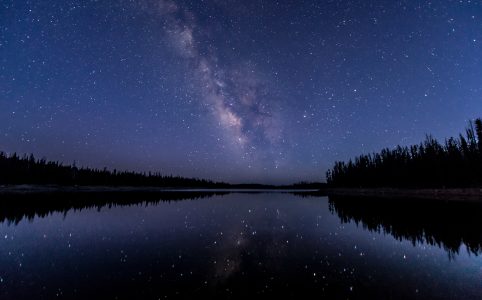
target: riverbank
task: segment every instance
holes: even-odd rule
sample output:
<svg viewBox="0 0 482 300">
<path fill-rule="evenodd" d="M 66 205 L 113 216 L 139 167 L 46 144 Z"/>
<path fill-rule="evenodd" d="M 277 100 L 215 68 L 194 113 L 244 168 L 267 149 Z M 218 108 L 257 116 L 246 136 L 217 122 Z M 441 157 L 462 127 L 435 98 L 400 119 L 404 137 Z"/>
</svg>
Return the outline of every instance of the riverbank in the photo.
<svg viewBox="0 0 482 300">
<path fill-rule="evenodd" d="M 386 188 L 328 188 L 323 190 L 326 194 L 336 196 L 355 196 L 366 197 L 389 198 L 394 198 L 401 199 L 399 198 L 414 199 L 428 199 L 450 201 L 458 201 L 477 202 L 482 203 L 482 188 L 458 188 L 436 189 L 418 189 Z"/>
<path fill-rule="evenodd" d="M 59 192 L 63 193 L 86 192 L 137 192 L 135 191 L 144 192 L 158 192 L 164 190 L 164 188 L 152 187 L 140 187 L 124 186 L 120 187 L 106 186 L 71 186 L 49 185 L 2 185 L 0 188 L 0 194 L 18 194 L 41 193 L 52 193 Z"/>
<path fill-rule="evenodd" d="M 281 187 L 271 186 L 267 186 L 264 188 L 260 184 L 259 188 L 248 185 L 245 187 L 240 187 L 239 185 L 235 185 L 231 188 L 212 188 L 208 187 L 204 188 L 200 187 L 145 187 L 123 186 L 72 186 L 50 185 L 0 185 L 0 195 L 5 194 L 26 194 L 49 193 L 120 193 L 124 192 L 128 193 L 137 192 L 162 193 L 179 192 L 194 193 L 227 192 L 246 193 L 269 192 L 285 192 L 289 193 L 298 192 L 316 192 L 318 189 Z"/>
<path fill-rule="evenodd" d="M 336 196 L 365 197 L 407 199 L 427 199 L 449 201 L 454 201 L 475 202 L 482 203 L 482 188 L 458 188 L 436 189 L 419 189 L 397 188 L 332 188 L 314 189 L 272 188 L 228 188 L 214 189 L 210 188 L 176 187 L 156 187 L 108 186 L 70 186 L 48 185 L 0 185 L 0 195 L 7 195 L 44 194 L 58 193 L 63 194 L 96 194 L 143 193 L 155 194 L 164 193 L 264 193 L 268 192 L 283 193 L 301 193 L 314 194 L 322 196 Z"/>
</svg>

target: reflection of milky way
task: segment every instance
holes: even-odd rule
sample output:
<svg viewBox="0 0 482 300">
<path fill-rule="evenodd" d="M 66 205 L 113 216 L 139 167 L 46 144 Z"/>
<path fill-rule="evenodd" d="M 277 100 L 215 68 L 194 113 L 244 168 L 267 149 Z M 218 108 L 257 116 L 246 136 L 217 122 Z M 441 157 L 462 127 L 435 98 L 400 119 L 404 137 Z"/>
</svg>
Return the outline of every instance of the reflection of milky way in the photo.
<svg viewBox="0 0 482 300">
<path fill-rule="evenodd" d="M 214 270 L 213 271 L 214 285 L 224 284 L 231 279 L 241 275 L 246 272 L 244 270 L 253 267 L 259 270 L 266 268 L 274 270 L 279 270 L 281 261 L 287 257 L 287 249 L 289 245 L 289 238 L 286 224 L 289 223 L 288 216 L 277 208 L 276 210 L 266 208 L 254 207 L 248 210 L 245 215 L 241 214 L 240 219 L 235 221 L 231 227 L 225 227 L 225 231 L 217 233 L 217 238 L 215 244 L 217 247 L 213 257 Z"/>
<path fill-rule="evenodd" d="M 148 299 L 193 298 L 222 299 L 251 297 L 308 299 L 317 294 L 319 298 L 370 299 L 379 294 L 391 299 L 480 299 L 480 248 L 482 237 L 479 229 L 482 225 L 480 217 L 482 207 L 471 204 L 430 203 L 416 209 L 410 204 L 344 198 L 332 199 L 315 197 L 297 198 L 293 195 L 282 193 L 247 194 L 233 193 L 195 201 L 174 201 L 170 200 L 210 196 L 199 193 L 140 193 L 103 193 L 87 196 L 83 193 L 48 194 L 49 204 L 30 211 L 20 204 L 42 202 L 34 192 L 21 196 L 21 202 L 1 201 L 12 205 L 4 211 L 12 213 L 7 219 L 21 221 L 17 223 L 0 222 L 1 240 L 0 247 L 1 277 L 0 299 L 31 299 L 38 295 L 46 299 L 56 298 L 61 290 L 64 299 Z M 76 272 L 75 280 L 65 274 L 72 269 Z M 92 204 L 92 197 L 104 201 L 98 206 Z M 402 216 L 411 215 L 410 221 Z M 452 253 L 453 261 L 447 254 Z"/>
<path fill-rule="evenodd" d="M 273 145 L 281 141 L 281 128 L 279 119 L 270 105 L 270 97 L 269 92 L 262 80 L 257 76 L 253 66 L 230 68 L 226 69 L 220 66 L 215 53 L 206 54 L 201 51 L 199 46 L 201 42 L 199 36 L 203 37 L 203 29 L 196 24 L 195 18 L 189 11 L 181 9 L 177 4 L 169 0 L 159 1 L 159 10 L 161 15 L 165 20 L 165 31 L 178 55 L 184 58 L 193 76 L 197 82 L 204 105 L 212 112 L 221 127 L 226 130 L 232 139 L 232 143 L 247 151 L 256 149 L 254 145 Z"/>
</svg>

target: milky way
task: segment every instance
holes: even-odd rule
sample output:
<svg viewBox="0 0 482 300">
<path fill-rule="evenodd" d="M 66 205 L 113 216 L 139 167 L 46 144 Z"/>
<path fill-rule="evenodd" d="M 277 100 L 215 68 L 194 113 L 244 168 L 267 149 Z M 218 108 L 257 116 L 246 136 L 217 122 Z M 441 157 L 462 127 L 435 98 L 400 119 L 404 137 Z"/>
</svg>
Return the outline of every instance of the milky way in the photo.
<svg viewBox="0 0 482 300">
<path fill-rule="evenodd" d="M 264 144 L 270 146 L 274 146 L 282 140 L 282 133 L 280 121 L 272 107 L 272 102 L 276 100 L 270 93 L 265 84 L 258 78 L 255 68 L 246 61 L 247 67 L 242 67 L 243 62 L 237 62 L 235 66 L 224 68 L 218 61 L 216 50 L 202 52 L 200 46 L 205 36 L 204 29 L 196 23 L 196 17 L 189 11 L 181 8 L 173 1 L 163 0 L 156 3 L 159 14 L 164 22 L 164 29 L 177 54 L 185 60 L 190 72 L 197 83 L 202 104 L 206 106 L 216 118 L 220 126 L 225 129 L 234 146 L 244 151 L 243 157 L 250 160 L 257 151 L 256 145 Z"/>
<path fill-rule="evenodd" d="M 0 14 L 0 151 L 30 153 L 53 160 L 89 166 L 159 172 L 235 182 L 247 181 L 282 183 L 304 180 L 323 180 L 325 172 L 334 162 L 383 148 L 418 143 L 429 132 L 439 139 L 458 134 L 469 119 L 482 116 L 482 4 L 477 1 L 292 1 L 218 0 L 52 1 L 10 1 L 1 2 Z"/>
</svg>

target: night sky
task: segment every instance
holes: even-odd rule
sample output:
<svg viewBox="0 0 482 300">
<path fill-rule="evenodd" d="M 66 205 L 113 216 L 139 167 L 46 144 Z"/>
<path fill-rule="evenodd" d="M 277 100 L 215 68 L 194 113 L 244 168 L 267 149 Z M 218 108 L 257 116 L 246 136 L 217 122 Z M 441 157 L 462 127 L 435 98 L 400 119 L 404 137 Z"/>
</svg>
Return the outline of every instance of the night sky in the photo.
<svg viewBox="0 0 482 300">
<path fill-rule="evenodd" d="M 0 150 L 8 152 L 33 153 L 39 157 L 85 166 L 149 171 L 235 182 L 287 183 L 303 180 L 324 180 L 324 173 L 334 162 L 383 148 L 418 143 L 429 133 L 442 140 L 462 131 L 469 119 L 482 116 L 482 1 L 345 1 L 147 0 L 113 1 L 3 0 L 0 5 Z"/>
</svg>

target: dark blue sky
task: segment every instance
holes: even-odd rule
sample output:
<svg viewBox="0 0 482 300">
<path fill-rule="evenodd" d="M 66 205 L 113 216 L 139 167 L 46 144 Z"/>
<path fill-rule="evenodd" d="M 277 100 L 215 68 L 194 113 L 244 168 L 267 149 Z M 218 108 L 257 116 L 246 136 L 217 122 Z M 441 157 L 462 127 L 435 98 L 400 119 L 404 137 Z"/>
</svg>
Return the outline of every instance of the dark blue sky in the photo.
<svg viewBox="0 0 482 300">
<path fill-rule="evenodd" d="M 441 139 L 460 133 L 469 119 L 482 116 L 482 3 L 478 1 L 266 1 L 219 0 L 39 1 L 4 0 L 0 7 L 0 149 L 7 152 L 33 153 L 50 159 L 87 166 L 152 171 L 235 182 L 246 181 L 252 182 L 281 183 L 303 180 L 324 180 L 324 172 L 336 161 L 400 144 L 406 145 L 420 142 L 428 132 Z"/>
</svg>

